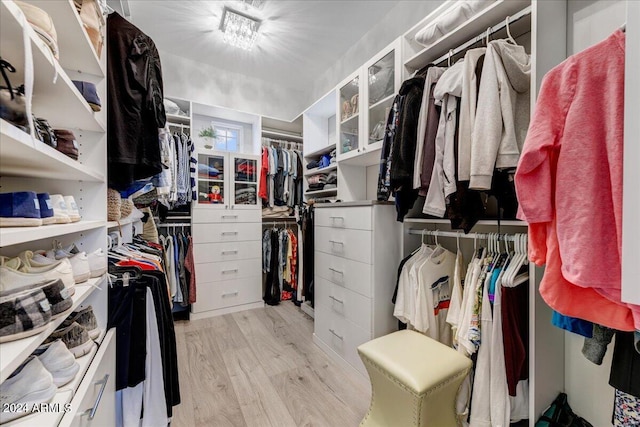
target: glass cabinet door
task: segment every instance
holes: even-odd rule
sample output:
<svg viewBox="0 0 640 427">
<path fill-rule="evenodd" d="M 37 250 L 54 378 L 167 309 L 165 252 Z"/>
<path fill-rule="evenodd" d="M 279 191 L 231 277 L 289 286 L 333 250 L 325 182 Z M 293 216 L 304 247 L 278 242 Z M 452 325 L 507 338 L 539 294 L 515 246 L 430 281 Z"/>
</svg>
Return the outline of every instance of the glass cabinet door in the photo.
<svg viewBox="0 0 640 427">
<path fill-rule="evenodd" d="M 240 207 L 255 208 L 258 204 L 258 187 L 260 174 L 259 173 L 259 156 L 241 155 L 233 155 L 232 160 L 234 165 L 233 192 L 232 196 L 233 200 L 233 204 L 236 208 Z"/>
<path fill-rule="evenodd" d="M 198 204 L 211 205 L 223 205 L 228 202 L 225 199 L 225 188 L 226 156 L 223 154 L 198 154 Z"/>
<path fill-rule="evenodd" d="M 340 89 L 340 153 L 344 154 L 358 148 L 359 104 L 359 77 L 357 76 Z"/>
<path fill-rule="evenodd" d="M 395 50 L 393 50 L 367 68 L 368 90 L 368 143 L 373 144 L 377 143 L 383 139 L 386 121 L 395 96 Z"/>
</svg>

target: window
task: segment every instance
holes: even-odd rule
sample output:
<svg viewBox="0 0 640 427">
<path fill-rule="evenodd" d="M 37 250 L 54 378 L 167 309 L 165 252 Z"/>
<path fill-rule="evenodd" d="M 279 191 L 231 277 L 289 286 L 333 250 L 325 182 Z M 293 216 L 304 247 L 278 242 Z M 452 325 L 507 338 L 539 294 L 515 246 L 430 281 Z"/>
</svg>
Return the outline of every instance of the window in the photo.
<svg viewBox="0 0 640 427">
<path fill-rule="evenodd" d="M 213 122 L 212 126 L 216 133 L 215 146 L 215 150 L 238 152 L 242 144 L 242 127 L 221 123 Z"/>
</svg>

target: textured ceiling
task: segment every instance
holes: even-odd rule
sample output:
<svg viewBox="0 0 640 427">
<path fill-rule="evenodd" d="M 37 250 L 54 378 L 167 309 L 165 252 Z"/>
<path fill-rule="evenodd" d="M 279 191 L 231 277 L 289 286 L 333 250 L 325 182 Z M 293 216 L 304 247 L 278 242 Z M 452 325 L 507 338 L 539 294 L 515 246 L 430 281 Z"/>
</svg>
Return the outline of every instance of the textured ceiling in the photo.
<svg viewBox="0 0 640 427">
<path fill-rule="evenodd" d="M 338 60 L 343 53 L 386 15 L 397 1 L 308 1 L 268 0 L 260 10 L 245 6 L 240 1 L 201 1 L 197 0 L 167 1 L 129 0 L 131 21 L 154 40 L 159 50 L 164 51 L 231 71 L 255 77 L 287 87 L 305 88 Z M 257 43 L 251 51 L 246 51 L 224 44 L 219 27 L 224 5 L 262 20 Z"/>
</svg>

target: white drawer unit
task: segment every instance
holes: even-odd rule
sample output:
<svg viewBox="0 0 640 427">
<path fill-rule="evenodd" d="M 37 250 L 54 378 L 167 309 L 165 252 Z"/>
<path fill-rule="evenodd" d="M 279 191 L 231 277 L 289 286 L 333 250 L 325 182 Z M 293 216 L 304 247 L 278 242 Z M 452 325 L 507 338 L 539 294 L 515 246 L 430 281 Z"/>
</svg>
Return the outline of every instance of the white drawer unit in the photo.
<svg viewBox="0 0 640 427">
<path fill-rule="evenodd" d="M 315 218 L 315 224 L 319 226 L 336 228 L 365 230 L 372 230 L 372 222 L 371 209 L 368 207 L 342 207 L 344 208 L 336 207 L 338 208 L 326 209 L 318 209 Z"/>
<path fill-rule="evenodd" d="M 193 240 L 195 244 L 202 243 L 217 243 L 226 242 L 249 241 L 260 241 L 261 237 L 261 223 L 244 223 L 222 224 L 202 224 L 194 223 L 192 227 L 193 235 Z"/>
<path fill-rule="evenodd" d="M 261 271 L 261 258 L 253 258 L 255 259 L 218 262 L 199 264 L 195 264 L 196 272 L 196 277 L 199 285 L 206 282 L 214 282 L 238 279 L 254 276 Z"/>
<path fill-rule="evenodd" d="M 262 221 L 260 208 L 247 206 L 242 209 L 237 209 L 205 206 L 197 205 L 192 212 L 193 223 L 192 228 L 194 247 L 194 256 L 197 284 L 197 300 L 191 307 L 191 319 L 199 319 L 262 306 Z"/>
<path fill-rule="evenodd" d="M 315 291 L 314 298 L 317 305 L 328 308 L 334 313 L 352 322 L 361 328 L 369 331 L 372 327 L 371 321 L 372 303 L 371 299 L 343 287 L 320 278 L 313 283 Z"/>
<path fill-rule="evenodd" d="M 316 226 L 314 237 L 315 250 L 348 259 L 370 264 L 372 260 L 372 232 L 367 230 L 339 229 L 335 229 L 327 227 Z"/>
<path fill-rule="evenodd" d="M 192 313 L 199 313 L 236 306 L 240 306 L 261 300 L 261 286 L 256 286 L 261 284 L 261 276 L 254 276 L 240 279 L 199 284 L 198 292 L 198 301 L 192 305 Z"/>
<path fill-rule="evenodd" d="M 261 212 L 258 210 L 240 210 L 233 209 L 221 210 L 217 210 L 205 208 L 193 208 L 192 215 L 193 222 L 202 224 L 209 223 L 257 223 L 261 222 Z"/>
<path fill-rule="evenodd" d="M 116 348 L 115 329 L 109 329 L 91 365 L 70 404 L 71 411 L 63 416 L 59 426 L 63 427 L 116 426 L 116 418 L 115 386 L 116 378 Z"/>
<path fill-rule="evenodd" d="M 391 300 L 395 287 L 397 272 L 401 254 L 401 226 L 396 220 L 395 206 L 388 204 L 378 204 L 374 202 L 362 202 L 362 205 L 334 203 L 316 205 L 314 282 L 315 290 L 315 311 L 314 340 L 325 351 L 344 365 L 352 367 L 362 374 L 367 374 L 357 354 L 358 346 L 374 338 L 390 333 L 396 329 L 397 323 L 393 316 L 393 307 Z"/>
<path fill-rule="evenodd" d="M 325 279 L 333 283 L 352 290 L 366 297 L 372 297 L 371 265 L 316 251 L 314 268 L 315 276 L 321 278 Z"/>
<path fill-rule="evenodd" d="M 260 241 L 246 241 L 242 242 L 208 243 L 194 244 L 194 260 L 196 264 L 239 260 L 257 258 L 261 258 L 262 254 L 262 249 Z"/>
<path fill-rule="evenodd" d="M 357 354 L 357 347 L 373 338 L 371 331 L 363 329 L 339 314 L 316 307 L 315 312 L 315 334 L 338 355 L 348 363 L 364 375 L 366 371 Z"/>
</svg>

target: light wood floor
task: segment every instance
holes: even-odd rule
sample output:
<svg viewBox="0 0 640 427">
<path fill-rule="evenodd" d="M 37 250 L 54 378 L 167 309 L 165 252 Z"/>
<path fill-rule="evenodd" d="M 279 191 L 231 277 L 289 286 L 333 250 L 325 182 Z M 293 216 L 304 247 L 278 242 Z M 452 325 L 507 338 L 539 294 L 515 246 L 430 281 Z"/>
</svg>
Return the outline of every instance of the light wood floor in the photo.
<svg viewBox="0 0 640 427">
<path fill-rule="evenodd" d="M 356 375 L 331 360 L 312 342 L 313 320 L 288 301 L 278 305 L 190 322 L 182 321 L 176 322 L 176 334 L 182 403 L 174 409 L 172 427 L 263 427 L 311 426 L 318 427 L 342 427 L 357 426 L 367 411 L 370 399 L 370 390 L 366 380 L 359 380 Z"/>
</svg>

